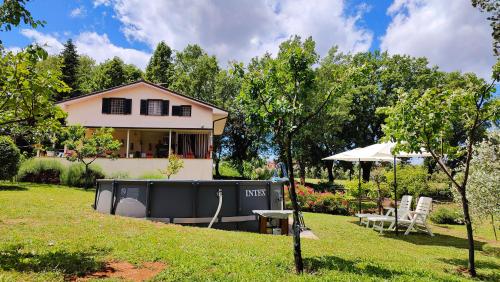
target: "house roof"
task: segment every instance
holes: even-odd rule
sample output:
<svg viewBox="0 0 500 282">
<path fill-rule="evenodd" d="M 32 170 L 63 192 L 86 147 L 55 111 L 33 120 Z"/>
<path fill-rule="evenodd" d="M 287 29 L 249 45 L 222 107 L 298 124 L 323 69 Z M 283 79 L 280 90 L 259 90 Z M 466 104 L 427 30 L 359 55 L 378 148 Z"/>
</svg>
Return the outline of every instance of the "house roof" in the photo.
<svg viewBox="0 0 500 282">
<path fill-rule="evenodd" d="M 159 89 L 165 91 L 167 91 L 173 94 L 195 102 L 200 103 L 206 106 L 220 110 L 228 113 L 228 111 L 222 108 L 196 98 L 185 95 L 169 89 L 165 87 L 149 82 L 142 79 L 131 83 L 125 84 L 110 88 L 94 92 L 79 96 L 66 99 L 56 102 L 56 104 L 62 104 L 71 101 L 77 100 L 91 96 L 99 95 L 100 94 L 121 88 L 130 86 L 142 83 Z"/>
</svg>

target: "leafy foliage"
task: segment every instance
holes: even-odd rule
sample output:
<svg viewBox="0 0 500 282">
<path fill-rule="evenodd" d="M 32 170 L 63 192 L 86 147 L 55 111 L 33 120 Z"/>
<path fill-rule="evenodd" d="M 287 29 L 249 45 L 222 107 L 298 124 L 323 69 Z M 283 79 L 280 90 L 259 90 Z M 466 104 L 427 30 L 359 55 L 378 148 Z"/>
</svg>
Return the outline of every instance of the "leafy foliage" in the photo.
<svg viewBox="0 0 500 282">
<path fill-rule="evenodd" d="M 167 167 L 162 173 L 166 175 L 168 180 L 171 176 L 175 175 L 184 167 L 184 163 L 182 159 L 176 154 L 170 153 L 168 157 L 168 163 Z"/>
<path fill-rule="evenodd" d="M 483 80 L 472 74 L 466 74 L 462 75 L 457 73 L 443 74 L 443 83 L 439 86 L 405 92 L 399 90 L 398 101 L 394 106 L 383 109 L 384 113 L 388 115 L 384 129 L 386 136 L 397 141 L 396 151 L 418 152 L 423 147 L 432 154 L 433 158 L 447 175 L 460 195 L 464 214 L 464 220 L 467 228 L 469 248 L 469 271 L 471 275 L 475 276 L 474 252 L 472 224 L 469 212 L 469 206 L 466 191 L 469 175 L 470 164 L 473 154 L 473 145 L 480 140 L 485 129 L 493 122 L 497 122 L 500 116 L 500 100 L 494 96 L 494 84 L 498 78 L 499 61 L 494 68 L 494 81 L 489 85 Z M 462 167 L 464 177 L 460 180 L 455 179 L 456 167 Z"/>
<path fill-rule="evenodd" d="M 168 88 L 172 80 L 173 65 L 172 50 L 163 40 L 157 46 L 146 68 L 145 77 L 148 81 L 161 84 L 163 86 Z"/>
<path fill-rule="evenodd" d="M 435 223 L 440 224 L 462 224 L 464 223 L 463 216 L 461 214 L 460 210 L 456 208 L 444 207 L 439 207 L 437 210 L 433 211 L 430 215 L 430 220 Z"/>
<path fill-rule="evenodd" d="M 98 165 L 94 164 L 87 167 L 81 163 L 70 164 L 66 169 L 64 169 L 60 177 L 62 184 L 67 186 L 76 187 L 88 188 L 90 183 L 95 183 L 96 179 L 101 179 L 105 177 L 103 170 Z"/>
<path fill-rule="evenodd" d="M 93 90 L 96 91 L 102 90 L 114 87 L 133 82 L 139 80 L 142 76 L 142 71 L 135 66 L 134 65 L 126 64 L 118 57 L 114 57 L 113 59 L 107 60 L 95 68 L 95 72 L 93 77 L 94 81 Z"/>
<path fill-rule="evenodd" d="M 60 130 L 61 126 L 61 120 L 65 119 L 66 114 L 58 107 L 53 103 L 53 99 L 57 93 L 63 92 L 70 89 L 60 80 L 61 74 L 60 70 L 45 67 L 40 63 L 47 59 L 47 53 L 40 46 L 28 46 L 27 48 L 17 53 L 1 51 L 0 64 L 0 132 L 11 135 L 14 139 L 21 138 L 25 139 L 30 144 L 35 144 L 48 135 L 51 135 Z"/>
<path fill-rule="evenodd" d="M 79 125 L 67 127 L 65 131 L 65 139 L 64 143 L 70 151 L 70 153 L 67 157 L 68 160 L 73 162 L 78 161 L 84 165 L 86 175 L 88 180 L 86 188 L 92 182 L 89 167 L 98 157 L 115 157 L 116 151 L 120 148 L 121 144 L 118 140 L 115 140 L 112 134 L 113 129 L 109 128 L 100 128 L 88 134 L 87 133 L 85 128 Z"/>
<path fill-rule="evenodd" d="M 19 168 L 20 162 L 20 155 L 21 157 L 20 151 L 10 137 L 6 136 L 0 136 L 0 180 L 11 180 L 16 175 Z"/>
<path fill-rule="evenodd" d="M 10 31 L 12 28 L 12 26 L 17 26 L 22 23 L 26 24 L 34 28 L 45 25 L 45 21 L 35 20 L 32 16 L 29 10 L 27 10 L 25 6 L 29 0 L 9 0 L 5 1 L 0 6 L 0 31 Z M 2 43 L 0 40 L 0 44 Z"/>
<path fill-rule="evenodd" d="M 30 158 L 22 162 L 18 172 L 17 177 L 18 181 L 21 181 L 37 183 L 60 184 L 61 182 L 61 176 L 64 172 L 65 168 L 61 162 L 57 160 L 50 159 L 36 158 Z"/>
<path fill-rule="evenodd" d="M 64 49 L 61 53 L 62 60 L 63 60 L 61 69 L 62 75 L 62 79 L 71 89 L 70 96 L 74 97 L 79 95 L 78 79 L 77 74 L 78 76 L 78 68 L 79 60 L 76 47 L 70 38 L 64 45 Z M 66 97 L 63 95 L 61 95 L 55 99 L 57 100 L 61 100 Z"/>
</svg>

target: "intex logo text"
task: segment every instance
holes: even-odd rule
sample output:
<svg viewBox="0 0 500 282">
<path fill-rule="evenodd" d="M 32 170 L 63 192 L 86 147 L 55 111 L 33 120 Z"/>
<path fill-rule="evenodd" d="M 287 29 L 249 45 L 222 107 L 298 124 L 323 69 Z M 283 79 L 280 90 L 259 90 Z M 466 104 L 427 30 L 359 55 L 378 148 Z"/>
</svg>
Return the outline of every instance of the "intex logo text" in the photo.
<svg viewBox="0 0 500 282">
<path fill-rule="evenodd" d="M 252 190 L 245 190 L 245 193 L 246 197 L 265 197 L 266 195 L 266 190 L 264 189 L 256 189 Z"/>
</svg>

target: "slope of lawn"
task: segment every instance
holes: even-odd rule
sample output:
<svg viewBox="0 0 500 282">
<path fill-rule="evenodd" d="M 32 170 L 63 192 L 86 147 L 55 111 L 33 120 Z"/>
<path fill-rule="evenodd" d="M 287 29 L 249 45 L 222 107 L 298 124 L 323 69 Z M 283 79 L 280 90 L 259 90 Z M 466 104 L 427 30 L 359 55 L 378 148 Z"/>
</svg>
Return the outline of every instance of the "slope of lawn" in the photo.
<svg viewBox="0 0 500 282">
<path fill-rule="evenodd" d="M 305 222 L 321 240 L 303 239 L 303 254 L 308 274 L 298 276 L 293 273 L 292 237 L 215 230 L 154 223 L 144 220 L 99 214 L 92 209 L 94 193 L 66 187 L 30 184 L 0 184 L 0 281 L 60 281 L 73 275 L 99 269 L 107 261 L 124 261 L 139 265 L 144 262 L 159 261 L 165 263 L 166 268 L 154 279 L 158 281 L 181 280 L 197 281 L 216 280 L 273 281 L 277 280 L 364 281 L 394 280 L 401 281 L 457 281 L 467 279 L 457 270 L 466 265 L 466 242 L 461 232 L 455 228 L 449 234 L 446 226 L 434 229 L 437 234 L 434 238 L 421 234 L 413 234 L 409 236 L 380 235 L 375 231 L 357 226 L 355 218 L 320 214 L 305 214 Z M 483 280 L 500 280 L 500 258 L 477 251 L 477 271 Z M 481 249 L 483 242 L 477 242 L 477 248 Z"/>
</svg>

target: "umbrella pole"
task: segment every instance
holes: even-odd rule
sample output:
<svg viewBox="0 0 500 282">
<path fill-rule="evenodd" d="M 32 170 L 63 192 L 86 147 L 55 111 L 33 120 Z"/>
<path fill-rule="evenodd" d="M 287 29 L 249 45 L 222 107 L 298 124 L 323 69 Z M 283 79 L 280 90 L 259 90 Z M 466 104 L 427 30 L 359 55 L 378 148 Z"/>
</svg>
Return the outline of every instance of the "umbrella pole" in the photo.
<svg viewBox="0 0 500 282">
<path fill-rule="evenodd" d="M 358 212 L 361 213 L 361 162 L 359 159 L 359 163 L 358 170 L 359 170 L 358 177 Z M 361 218 L 360 216 L 359 221 L 361 224 Z"/>
<path fill-rule="evenodd" d="M 396 166 L 397 165 L 396 160 L 396 156 L 394 156 L 394 163 L 393 167 L 394 175 L 394 188 L 395 206 L 395 230 L 397 236 L 398 234 L 398 215 L 397 196 L 397 191 Z"/>
</svg>

